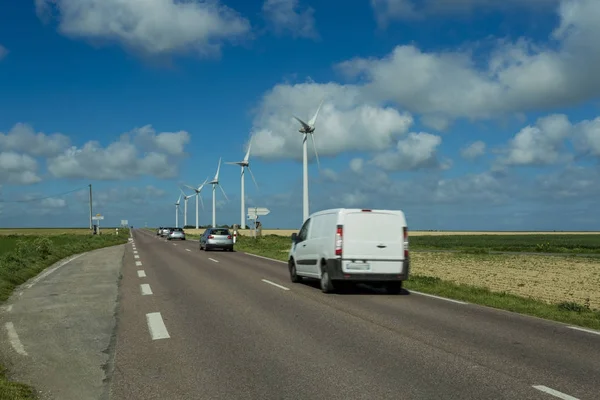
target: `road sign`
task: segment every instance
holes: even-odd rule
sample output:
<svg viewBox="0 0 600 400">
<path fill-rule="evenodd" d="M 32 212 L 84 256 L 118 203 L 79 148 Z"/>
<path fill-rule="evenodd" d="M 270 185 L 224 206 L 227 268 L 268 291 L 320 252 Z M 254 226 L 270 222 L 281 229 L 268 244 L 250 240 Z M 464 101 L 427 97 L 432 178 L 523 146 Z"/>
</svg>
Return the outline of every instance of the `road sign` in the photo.
<svg viewBox="0 0 600 400">
<path fill-rule="evenodd" d="M 104 218 L 105 217 L 101 215 L 97 215 L 91 218 L 94 220 L 103 220 Z"/>
<path fill-rule="evenodd" d="M 247 218 L 250 220 L 254 220 L 258 218 L 257 217 L 256 214 L 248 214 Z"/>
<path fill-rule="evenodd" d="M 250 215 L 261 216 L 265 216 L 269 214 L 270 212 L 271 211 L 267 208 L 261 207 L 249 207 L 248 210 L 248 214 Z"/>
<path fill-rule="evenodd" d="M 121 226 L 125 226 L 125 227 L 129 225 L 128 222 L 128 220 L 121 220 Z"/>
</svg>

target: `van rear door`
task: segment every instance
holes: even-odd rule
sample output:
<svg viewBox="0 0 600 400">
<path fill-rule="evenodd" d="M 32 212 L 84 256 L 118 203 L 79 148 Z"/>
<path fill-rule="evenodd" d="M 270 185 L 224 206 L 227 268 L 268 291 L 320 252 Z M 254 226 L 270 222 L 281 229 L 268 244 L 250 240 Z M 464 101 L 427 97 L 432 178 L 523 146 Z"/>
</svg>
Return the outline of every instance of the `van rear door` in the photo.
<svg viewBox="0 0 600 400">
<path fill-rule="evenodd" d="M 350 210 L 344 215 L 343 226 L 342 268 L 344 272 L 351 273 L 398 274 L 403 273 L 404 247 L 404 237 L 403 228 L 407 225 L 402 211 L 384 210 Z"/>
</svg>

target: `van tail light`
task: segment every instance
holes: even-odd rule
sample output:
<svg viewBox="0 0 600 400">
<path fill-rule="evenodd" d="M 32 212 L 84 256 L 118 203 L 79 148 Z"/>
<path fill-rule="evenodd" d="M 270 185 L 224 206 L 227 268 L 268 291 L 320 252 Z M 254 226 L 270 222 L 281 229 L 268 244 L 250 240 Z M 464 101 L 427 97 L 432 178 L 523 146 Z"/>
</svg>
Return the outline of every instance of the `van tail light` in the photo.
<svg viewBox="0 0 600 400">
<path fill-rule="evenodd" d="M 209 239 L 213 239 L 215 237 L 213 235 L 209 235 L 208 237 Z"/>
<path fill-rule="evenodd" d="M 233 236 L 229 235 L 228 234 L 227 239 L 232 239 L 232 237 Z"/>
<path fill-rule="evenodd" d="M 335 240 L 335 255 L 338 256 L 342 256 L 343 242 L 343 226 L 338 224 L 337 228 Z"/>
<path fill-rule="evenodd" d="M 408 228 L 403 226 L 404 249 L 404 258 L 407 259 L 409 258 L 409 249 Z"/>
</svg>

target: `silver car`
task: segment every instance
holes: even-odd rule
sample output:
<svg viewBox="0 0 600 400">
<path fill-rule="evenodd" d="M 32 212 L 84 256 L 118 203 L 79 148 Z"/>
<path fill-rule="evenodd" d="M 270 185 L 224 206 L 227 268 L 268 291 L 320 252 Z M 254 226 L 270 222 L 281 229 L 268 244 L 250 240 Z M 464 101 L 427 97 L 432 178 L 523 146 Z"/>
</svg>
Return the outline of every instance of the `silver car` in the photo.
<svg viewBox="0 0 600 400">
<path fill-rule="evenodd" d="M 208 251 L 214 249 L 220 249 L 229 251 L 233 251 L 234 244 L 232 236 L 228 229 L 224 228 L 208 228 L 200 238 L 199 243 L 200 250 Z"/>
<path fill-rule="evenodd" d="M 171 228 L 162 228 L 160 235 L 162 237 L 166 237 L 169 233 Z"/>
<path fill-rule="evenodd" d="M 167 240 L 179 239 L 180 240 L 186 240 L 185 232 L 184 232 L 182 228 L 171 228 L 168 233 L 167 236 Z"/>
</svg>

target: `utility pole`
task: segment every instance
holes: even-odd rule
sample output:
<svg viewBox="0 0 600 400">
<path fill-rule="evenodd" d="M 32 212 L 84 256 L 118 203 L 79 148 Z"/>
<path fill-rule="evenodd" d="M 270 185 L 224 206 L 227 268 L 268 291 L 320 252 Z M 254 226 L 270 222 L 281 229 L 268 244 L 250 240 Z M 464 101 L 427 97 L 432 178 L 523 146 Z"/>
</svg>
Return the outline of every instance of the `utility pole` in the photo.
<svg viewBox="0 0 600 400">
<path fill-rule="evenodd" d="M 93 231 L 93 221 L 92 216 L 93 218 L 92 199 L 92 186 L 93 185 L 89 184 L 89 210 L 90 216 L 89 214 L 90 222 L 90 231 Z"/>
</svg>

